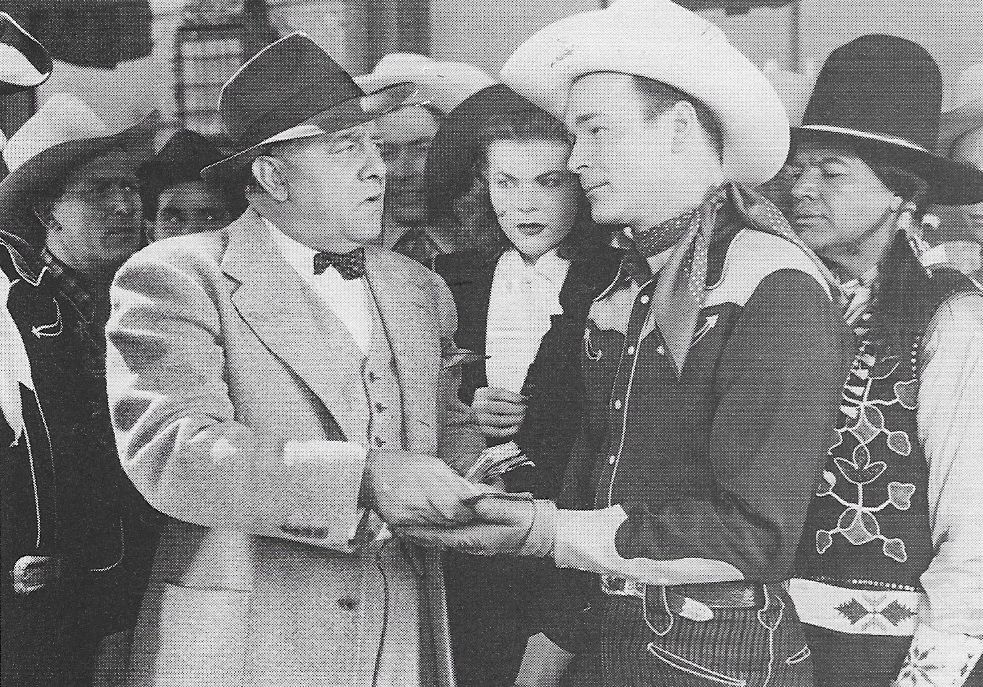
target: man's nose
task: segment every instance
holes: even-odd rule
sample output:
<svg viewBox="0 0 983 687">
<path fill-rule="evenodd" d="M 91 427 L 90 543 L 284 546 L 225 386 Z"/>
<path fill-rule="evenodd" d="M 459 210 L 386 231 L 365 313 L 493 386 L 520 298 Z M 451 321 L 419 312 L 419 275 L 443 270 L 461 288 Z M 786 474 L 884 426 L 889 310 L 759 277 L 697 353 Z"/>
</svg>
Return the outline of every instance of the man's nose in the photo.
<svg viewBox="0 0 983 687">
<path fill-rule="evenodd" d="M 115 187 L 106 199 L 106 207 L 113 215 L 128 217 L 135 215 L 142 209 L 139 193 L 133 189 L 122 187 Z"/>
<path fill-rule="evenodd" d="M 816 198 L 818 193 L 818 185 L 819 175 L 816 170 L 807 169 L 802 171 L 789 190 L 790 195 L 797 200 L 805 198 Z"/>
<path fill-rule="evenodd" d="M 578 136 L 574 141 L 567 163 L 567 167 L 571 172 L 579 174 L 586 165 L 585 145 Z"/>
<path fill-rule="evenodd" d="M 371 143 L 368 147 L 365 164 L 362 170 L 362 179 L 377 178 L 384 181 L 387 173 L 387 167 L 385 162 L 382 157 L 380 149 L 375 143 Z"/>
</svg>

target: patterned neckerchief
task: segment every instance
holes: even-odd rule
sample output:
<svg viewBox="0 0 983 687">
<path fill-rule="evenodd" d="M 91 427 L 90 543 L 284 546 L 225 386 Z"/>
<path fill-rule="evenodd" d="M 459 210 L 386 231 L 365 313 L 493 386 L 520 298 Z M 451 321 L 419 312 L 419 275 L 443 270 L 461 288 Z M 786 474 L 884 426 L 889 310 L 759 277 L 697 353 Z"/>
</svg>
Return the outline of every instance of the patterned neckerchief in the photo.
<svg viewBox="0 0 983 687">
<path fill-rule="evenodd" d="M 95 293 L 90 281 L 82 274 L 68 266 L 51 253 L 46 246 L 41 254 L 41 260 L 54 280 L 58 290 L 74 307 L 79 314 L 81 329 L 86 338 L 91 355 L 89 362 L 89 368 L 96 369 L 103 367 L 106 347 L 105 340 L 105 326 L 110 314 L 110 302 L 107 294 L 104 298 Z"/>
</svg>

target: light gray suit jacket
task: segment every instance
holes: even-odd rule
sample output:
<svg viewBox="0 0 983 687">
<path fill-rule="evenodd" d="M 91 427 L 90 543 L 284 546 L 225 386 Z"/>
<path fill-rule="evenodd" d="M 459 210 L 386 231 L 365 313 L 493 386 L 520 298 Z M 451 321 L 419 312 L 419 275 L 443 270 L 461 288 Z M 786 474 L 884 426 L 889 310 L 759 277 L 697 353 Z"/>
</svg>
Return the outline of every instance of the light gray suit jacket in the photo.
<svg viewBox="0 0 983 687">
<path fill-rule="evenodd" d="M 173 518 L 163 535 L 138 626 L 132 685 L 370 685 L 375 671 L 378 685 L 420 684 L 421 625 L 419 569 L 412 564 L 415 553 L 397 541 L 355 552 L 348 542 L 362 514 L 358 498 L 366 456 L 363 447 L 369 415 L 360 374 L 344 351 L 352 342 L 345 328 L 282 257 L 259 216 L 251 210 L 225 230 L 155 242 L 129 260 L 118 273 L 112 290 L 113 314 L 109 324 L 108 390 L 119 450 L 125 472 L 153 507 Z M 441 371 L 442 340 L 454 335 L 456 319 L 452 297 L 440 277 L 403 256 L 371 247 L 366 250 L 366 273 L 392 346 L 403 400 L 403 432 L 406 449 L 437 456 L 442 426 L 451 452 L 474 451 L 483 444 L 464 419 L 462 406 L 445 411 L 454 394 Z M 326 499 L 333 517 L 324 523 L 308 505 Z M 390 600 L 385 641 L 380 649 L 386 594 Z M 302 536 L 307 515 L 319 536 Z"/>
</svg>

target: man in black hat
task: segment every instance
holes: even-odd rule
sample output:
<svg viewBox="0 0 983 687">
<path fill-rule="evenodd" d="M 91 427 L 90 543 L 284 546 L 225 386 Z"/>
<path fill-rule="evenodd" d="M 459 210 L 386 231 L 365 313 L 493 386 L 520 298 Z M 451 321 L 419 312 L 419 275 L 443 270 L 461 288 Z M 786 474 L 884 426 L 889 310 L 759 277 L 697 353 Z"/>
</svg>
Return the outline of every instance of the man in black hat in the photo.
<svg viewBox="0 0 983 687">
<path fill-rule="evenodd" d="M 222 155 L 218 148 L 202 135 L 188 130 L 181 130 L 174 134 L 155 156 L 140 166 L 137 171 L 147 224 L 147 240 L 151 242 L 170 237 L 224 228 L 245 210 L 246 204 L 240 190 L 209 187 L 200 177 L 201 170 L 221 159 Z"/>
<path fill-rule="evenodd" d="M 819 684 L 832 686 L 963 685 L 983 650 L 983 527 L 977 511 L 983 496 L 980 462 L 983 452 L 980 409 L 983 387 L 983 296 L 964 275 L 949 269 L 926 270 L 921 264 L 920 209 L 928 202 L 956 205 L 983 201 L 983 172 L 932 153 L 938 133 L 941 78 L 935 60 L 919 45 L 893 36 L 869 35 L 857 39 L 833 52 L 823 67 L 800 127 L 793 130 L 794 152 L 785 170 L 794 204 L 791 217 L 795 229 L 838 273 L 850 302 L 845 313 L 856 334 L 857 353 L 843 390 L 837 431 L 807 519 L 790 590 L 806 627 Z"/>
<path fill-rule="evenodd" d="M 390 538 L 382 524 L 467 521 L 474 513 L 462 503 L 475 489 L 437 457 L 439 441 L 465 429 L 465 410 L 447 387 L 441 357 L 455 330 L 454 302 L 444 282 L 416 262 L 372 245 L 381 231 L 385 171 L 372 120 L 403 103 L 414 87 L 404 82 L 367 95 L 323 50 L 304 34 L 292 34 L 268 46 L 242 67 L 223 88 L 218 110 L 237 152 L 202 170 L 206 182 L 244 184 L 250 208 L 225 230 L 198 233 L 153 244 L 122 266 L 113 289 L 115 308 L 108 330 L 110 400 L 124 470 L 151 504 L 170 517 L 157 552 L 156 567 L 138 625 L 133 669 L 145 685 L 375 685 L 397 687 L 428 685 L 450 673 L 429 644 L 432 638 L 447 656 L 442 589 L 416 548 Z"/>
<path fill-rule="evenodd" d="M 0 356 L 4 361 L 0 387 L 0 447 L 3 485 L 0 548 L 3 569 L 0 637 L 3 685 L 90 685 L 98 656 L 109 668 L 128 648 L 125 631 L 134 625 L 154 534 L 139 520 L 141 504 L 119 469 L 106 400 L 104 323 L 108 313 L 108 290 L 113 270 L 139 247 L 141 231 L 140 203 L 135 189 L 133 147 L 146 132 L 112 134 L 84 102 L 56 94 L 10 139 L 3 153 L 11 174 L 0 182 L 0 283 L 4 308 L 0 316 Z M 0 14 L 0 92 L 12 85 L 37 86 L 51 67 L 42 49 Z"/>
</svg>

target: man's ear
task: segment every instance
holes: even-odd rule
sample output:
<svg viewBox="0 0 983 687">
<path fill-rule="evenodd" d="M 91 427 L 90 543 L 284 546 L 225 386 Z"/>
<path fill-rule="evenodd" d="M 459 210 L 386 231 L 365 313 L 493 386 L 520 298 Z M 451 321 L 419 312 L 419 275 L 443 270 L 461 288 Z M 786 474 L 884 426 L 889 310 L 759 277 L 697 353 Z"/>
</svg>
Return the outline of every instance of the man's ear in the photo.
<svg viewBox="0 0 983 687">
<path fill-rule="evenodd" d="M 689 101 L 681 100 L 674 104 L 668 113 L 673 127 L 673 137 L 672 152 L 679 152 L 692 143 L 693 138 L 701 129 L 695 109 Z"/>
<path fill-rule="evenodd" d="M 289 198 L 289 190 L 283 170 L 283 161 L 268 155 L 261 155 L 253 160 L 251 170 L 256 183 L 261 187 L 278 203 L 286 202 Z"/>
</svg>

